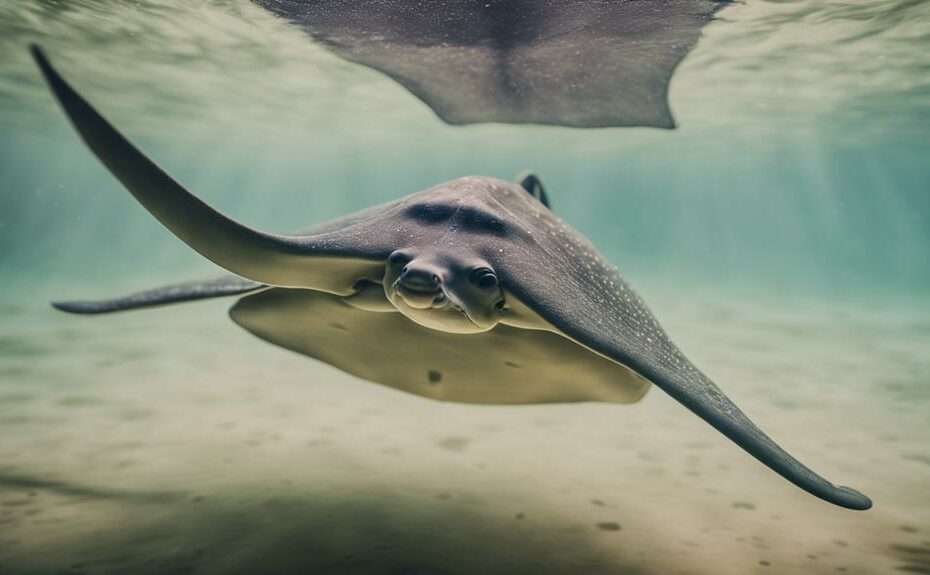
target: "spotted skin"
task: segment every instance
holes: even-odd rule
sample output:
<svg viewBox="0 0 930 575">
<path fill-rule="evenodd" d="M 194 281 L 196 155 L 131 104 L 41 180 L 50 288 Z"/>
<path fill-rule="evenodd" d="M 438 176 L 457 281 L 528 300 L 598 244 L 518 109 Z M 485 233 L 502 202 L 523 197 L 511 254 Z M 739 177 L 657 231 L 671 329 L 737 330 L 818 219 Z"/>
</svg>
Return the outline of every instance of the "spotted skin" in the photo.
<svg viewBox="0 0 930 575">
<path fill-rule="evenodd" d="M 487 364 L 485 352 L 502 346 L 491 344 L 462 359 L 456 338 L 475 338 L 481 335 L 451 334 L 402 319 L 405 310 L 378 312 L 340 302 L 359 293 L 356 286 L 382 283 L 398 249 L 429 260 L 438 274 L 469 272 L 461 263 L 478 262 L 494 271 L 504 298 L 494 325 L 482 332 L 492 338 L 504 333 L 502 345 L 525 344 L 533 338 L 552 352 L 544 354 L 556 368 L 567 349 L 590 357 L 579 362 L 578 379 L 585 382 L 602 360 L 616 367 L 617 381 L 632 372 L 629 383 L 646 380 L 656 385 L 770 468 L 819 498 L 850 509 L 868 509 L 872 501 L 851 488 L 835 486 L 797 461 L 754 425 L 672 342 L 641 299 L 588 240 L 554 214 L 521 185 L 489 177 L 463 177 L 333 222 L 306 234 L 283 236 L 254 231 L 210 208 L 177 183 L 123 137 L 59 76 L 38 47 L 32 51 L 51 89 L 88 147 L 141 204 L 178 237 L 210 260 L 251 281 L 271 287 L 257 295 L 275 301 L 275 290 L 289 289 L 326 294 L 313 300 L 332 312 L 324 325 L 347 324 L 377 334 L 380 347 L 390 349 L 393 335 L 406 333 L 404 341 L 438 351 L 442 345 L 450 364 L 439 370 L 428 354 L 409 360 L 418 380 L 427 374 L 424 395 L 441 391 L 454 376 L 467 382 L 470 364 Z M 569 378 L 554 379 L 555 391 L 545 397 L 596 401 L 605 399 Z M 402 387 L 409 378 L 387 358 L 374 366 L 395 370 L 390 377 L 377 368 L 362 376 Z M 270 342 L 295 325 L 288 315 L 271 316 L 270 323 L 260 325 Z M 497 371 L 486 373 L 485 383 L 502 373 L 513 374 L 506 362 L 526 363 L 523 357 L 493 357 Z M 349 357 L 353 340 L 342 346 L 309 354 L 319 358 L 324 351 L 338 363 Z M 286 336 L 298 352 L 315 335 L 298 333 Z M 366 361 L 364 353 L 344 364 L 346 370 Z M 520 380 L 512 374 L 501 378 L 518 390 Z M 254 317 L 266 320 L 268 307 L 258 306 Z M 250 294 L 242 302 L 266 301 Z M 534 395 L 517 396 L 521 402 L 532 402 Z M 431 381 L 430 369 L 444 375 Z M 451 344 L 434 343 L 452 337 Z M 495 398 L 493 389 L 481 395 Z M 450 371 L 453 357 L 460 363 Z"/>
</svg>

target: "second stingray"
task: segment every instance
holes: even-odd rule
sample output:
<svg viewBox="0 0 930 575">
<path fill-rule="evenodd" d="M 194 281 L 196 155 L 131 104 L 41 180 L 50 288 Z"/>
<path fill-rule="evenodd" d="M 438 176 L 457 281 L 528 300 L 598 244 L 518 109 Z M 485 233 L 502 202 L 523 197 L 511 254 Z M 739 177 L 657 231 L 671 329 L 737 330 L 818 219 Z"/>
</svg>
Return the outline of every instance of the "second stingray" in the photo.
<svg viewBox="0 0 930 575">
<path fill-rule="evenodd" d="M 423 3 L 404 0 L 253 0 L 258 4 L 302 28 L 316 41 L 344 59 L 384 72 L 428 105 L 444 121 L 454 125 L 491 122 L 543 124 L 586 128 L 640 126 L 670 129 L 676 127 L 668 101 L 669 86 L 676 68 L 698 41 L 703 28 L 728 1 L 724 0 L 601 1 L 581 0 L 432 0 Z"/>
</svg>

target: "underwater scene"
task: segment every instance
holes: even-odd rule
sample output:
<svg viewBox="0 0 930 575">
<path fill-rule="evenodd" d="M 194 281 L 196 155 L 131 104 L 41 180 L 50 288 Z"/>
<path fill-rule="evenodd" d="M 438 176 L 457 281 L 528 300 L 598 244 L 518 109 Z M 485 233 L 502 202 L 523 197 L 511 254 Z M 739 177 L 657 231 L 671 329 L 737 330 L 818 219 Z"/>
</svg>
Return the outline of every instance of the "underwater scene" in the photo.
<svg viewBox="0 0 930 575">
<path fill-rule="evenodd" d="M 0 8 L 0 574 L 203 573 L 297 573 L 415 575 L 504 574 L 930 574 L 930 2 L 923 0 L 563 0 L 137 0 L 4 0 Z"/>
</svg>

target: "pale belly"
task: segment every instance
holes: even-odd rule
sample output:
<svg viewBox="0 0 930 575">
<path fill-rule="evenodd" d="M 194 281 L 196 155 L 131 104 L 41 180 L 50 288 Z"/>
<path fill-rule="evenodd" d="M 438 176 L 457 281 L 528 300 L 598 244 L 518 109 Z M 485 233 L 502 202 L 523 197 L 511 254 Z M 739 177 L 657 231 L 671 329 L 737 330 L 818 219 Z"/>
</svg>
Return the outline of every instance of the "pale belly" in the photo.
<svg viewBox="0 0 930 575">
<path fill-rule="evenodd" d="M 649 382 L 624 366 L 596 354 L 557 333 L 499 325 L 490 331 L 474 334 L 451 334 L 422 327 L 398 313 L 371 312 L 348 305 L 340 296 L 314 291 L 275 288 L 244 297 L 233 306 L 229 314 L 236 323 L 264 340 L 317 359 L 356 376 L 397 389 L 438 400 L 480 404 L 525 404 L 591 401 L 630 403 L 640 400 L 650 386 Z"/>
</svg>

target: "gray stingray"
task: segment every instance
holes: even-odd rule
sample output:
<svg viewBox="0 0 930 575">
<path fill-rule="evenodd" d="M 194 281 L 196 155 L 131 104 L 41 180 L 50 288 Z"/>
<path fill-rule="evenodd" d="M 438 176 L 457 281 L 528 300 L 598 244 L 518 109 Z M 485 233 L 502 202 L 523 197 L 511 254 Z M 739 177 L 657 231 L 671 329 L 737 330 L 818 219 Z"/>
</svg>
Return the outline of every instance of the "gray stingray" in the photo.
<svg viewBox="0 0 930 575">
<path fill-rule="evenodd" d="M 531 174 L 516 184 L 488 177 L 465 177 L 325 224 L 306 234 L 278 235 L 256 231 L 227 218 L 193 196 L 127 141 L 58 75 L 38 48 L 32 50 L 49 86 L 85 143 L 146 209 L 189 246 L 238 277 L 158 289 L 110 301 L 55 303 L 57 308 L 74 313 L 97 313 L 220 296 L 243 294 L 230 312 L 235 322 L 265 340 L 318 359 L 359 377 L 429 398 L 481 404 L 528 404 L 581 401 L 636 402 L 652 382 L 783 477 L 822 499 L 853 509 L 869 509 L 871 500 L 851 488 L 835 486 L 798 462 L 762 432 L 674 346 L 642 301 L 587 240 L 551 213 L 540 181 Z"/>
<path fill-rule="evenodd" d="M 726 2 L 722 0 L 432 0 L 423 3 L 406 0 L 254 0 L 258 4 L 302 27 L 311 37 L 341 57 L 384 72 L 422 100 L 446 123 L 457 124 L 488 122 L 549 124 L 579 127 L 641 126 L 675 128 L 668 102 L 668 89 L 674 70 L 699 39 L 703 27 Z"/>
</svg>

